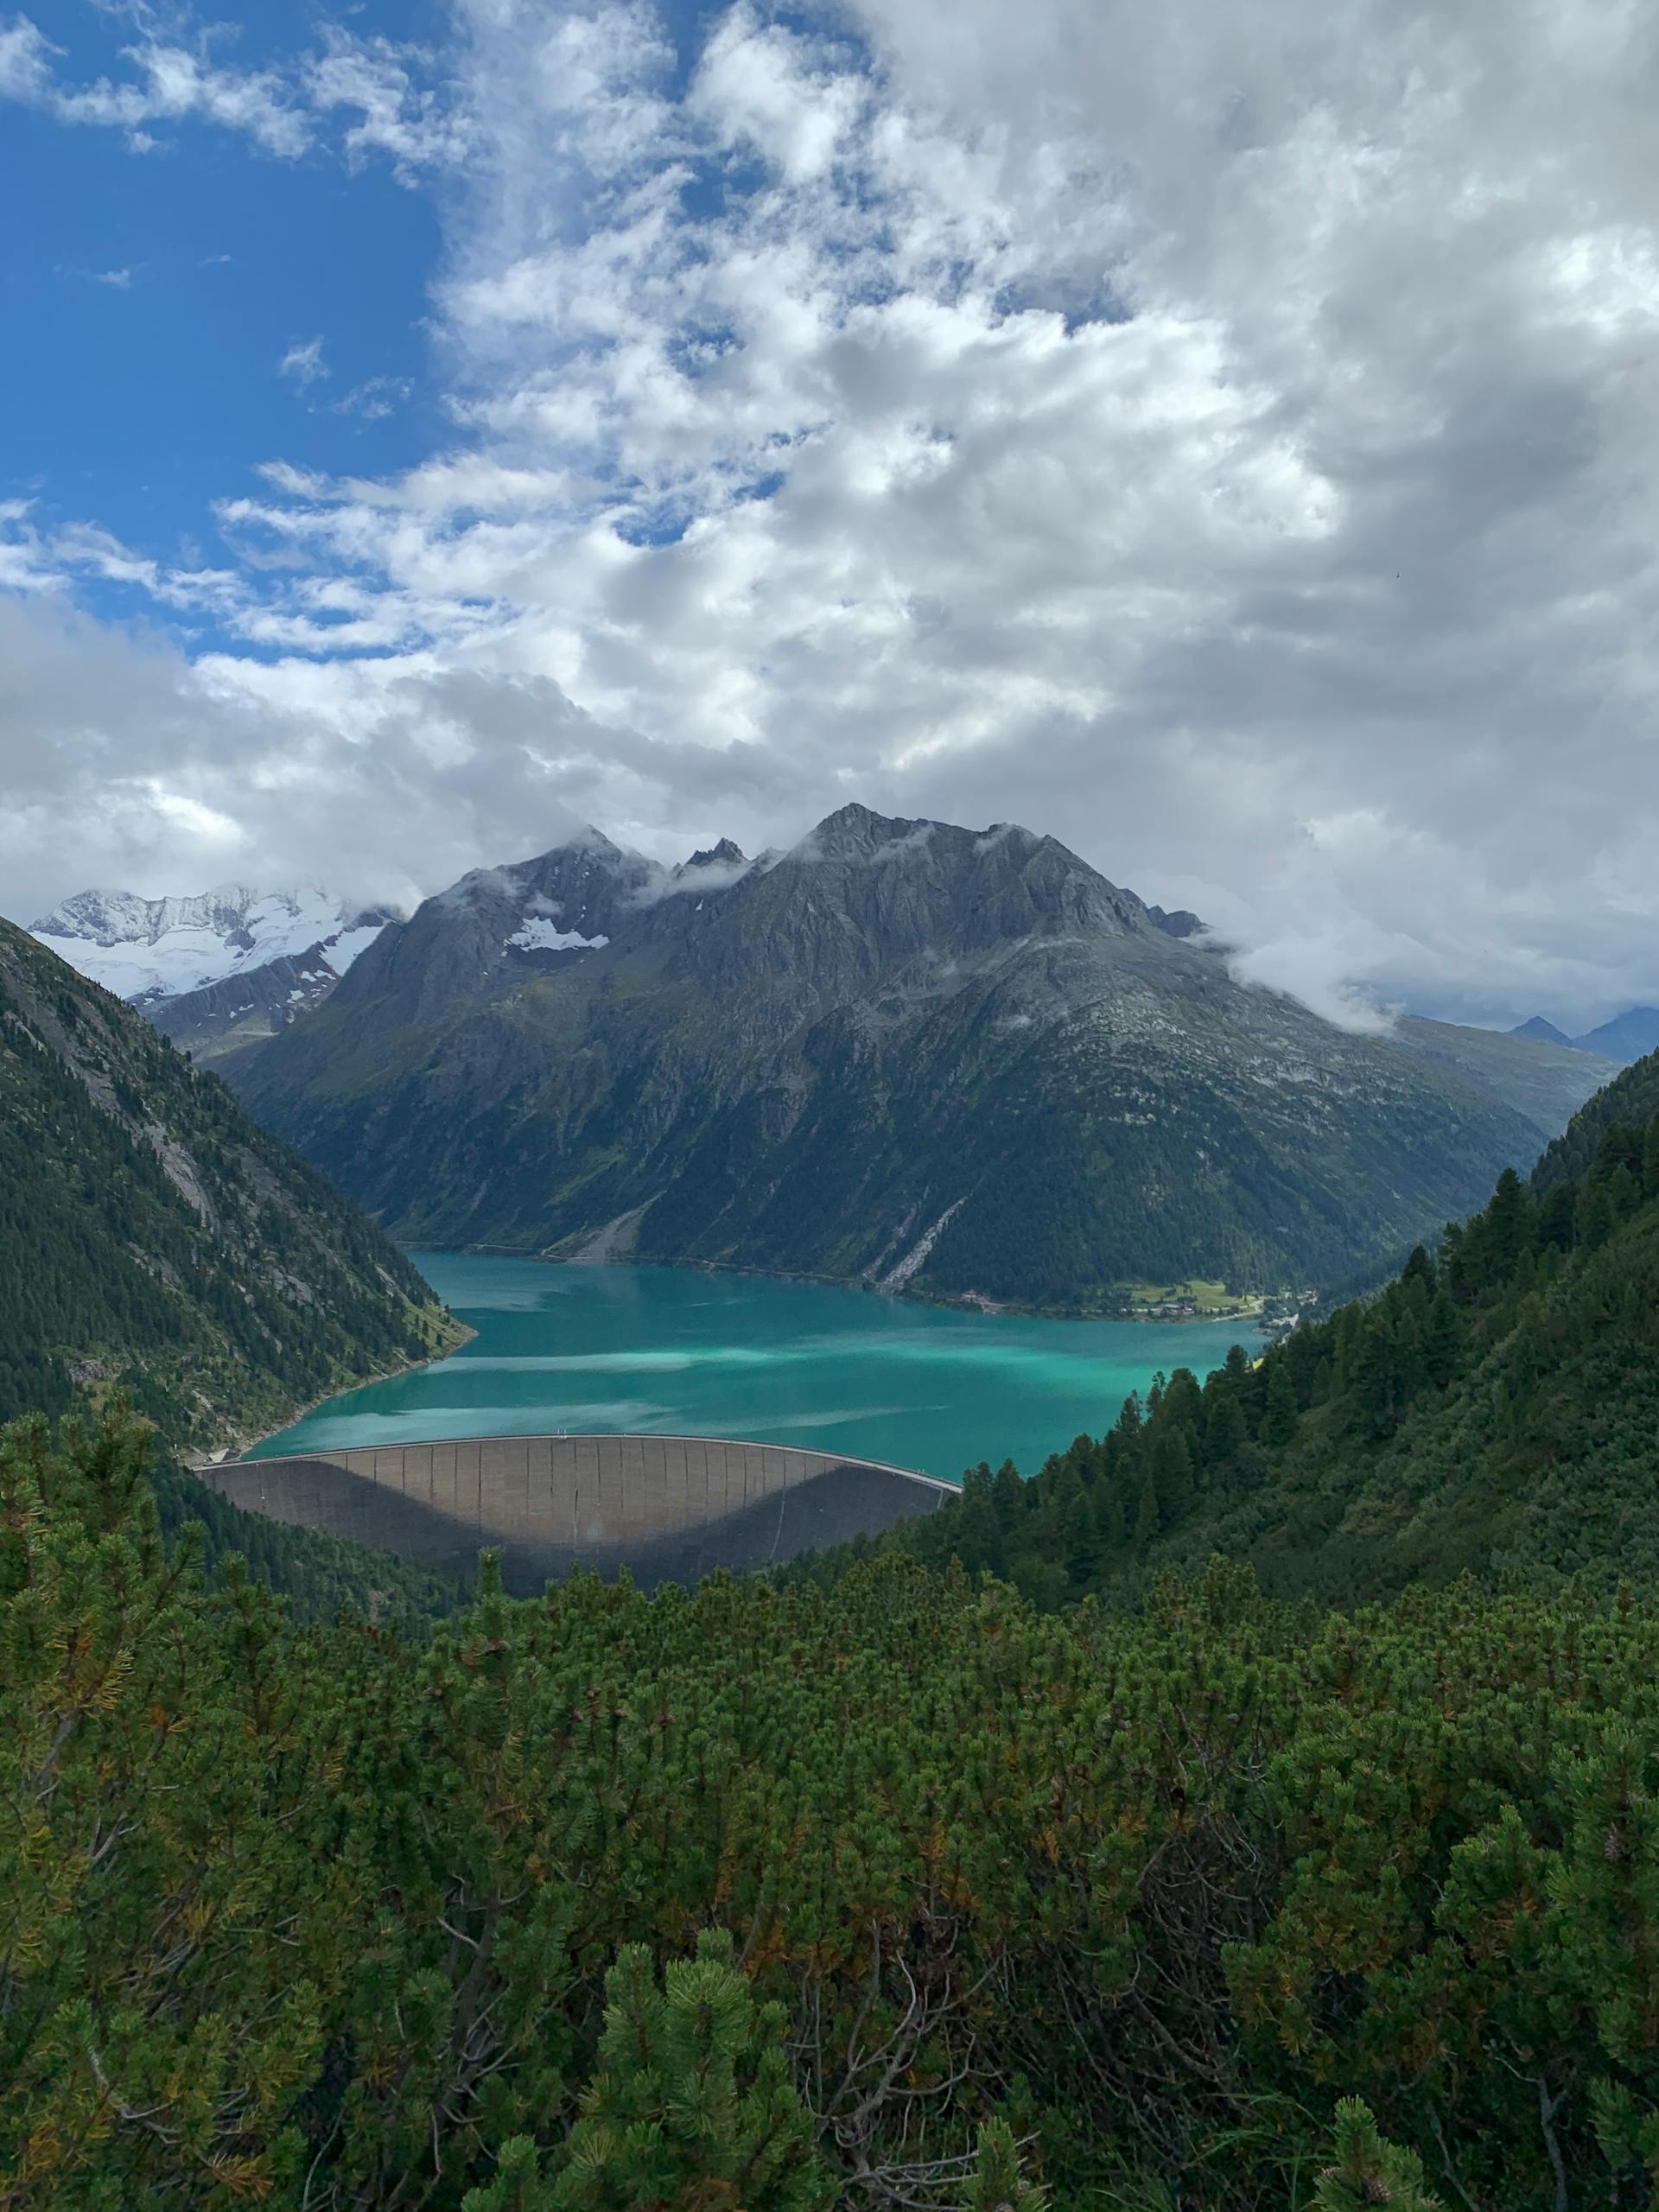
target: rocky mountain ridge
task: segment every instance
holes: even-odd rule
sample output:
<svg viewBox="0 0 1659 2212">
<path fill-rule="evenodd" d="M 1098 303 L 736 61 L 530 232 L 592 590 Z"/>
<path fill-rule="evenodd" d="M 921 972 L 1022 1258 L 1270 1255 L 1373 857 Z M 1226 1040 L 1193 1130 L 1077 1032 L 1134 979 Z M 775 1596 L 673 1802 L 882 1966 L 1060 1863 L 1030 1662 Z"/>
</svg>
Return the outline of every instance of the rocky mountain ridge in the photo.
<svg viewBox="0 0 1659 2212">
<path fill-rule="evenodd" d="M 1580 1036 L 1572 1037 L 1542 1016 L 1535 1015 L 1508 1032 L 1513 1038 L 1569 1048 L 1598 1056 L 1618 1065 L 1631 1065 L 1659 1048 L 1659 1008 L 1637 1005 Z"/>
<path fill-rule="evenodd" d="M 1474 1202 L 1509 1160 L 1529 1160 L 1597 1081 L 1580 1055 L 1559 1054 L 1561 1096 L 1520 1111 L 1503 1099 L 1492 1058 L 1537 1071 L 1539 1048 L 1495 1039 L 1463 1054 L 1338 1030 L 1294 1001 L 1238 982 L 1216 953 L 1181 937 L 1056 840 L 1008 823 L 985 830 L 886 817 L 848 805 L 785 853 L 752 862 L 725 844 L 670 872 L 591 832 L 524 863 L 475 872 L 378 936 L 321 1010 L 226 1064 L 250 1105 L 408 1241 L 572 1255 L 595 1243 L 613 1255 L 760 1267 L 1049 1308 L 1120 1310 L 1129 1284 L 1203 1278 L 1258 1288 L 1306 1283 L 1389 1253 Z"/>
</svg>

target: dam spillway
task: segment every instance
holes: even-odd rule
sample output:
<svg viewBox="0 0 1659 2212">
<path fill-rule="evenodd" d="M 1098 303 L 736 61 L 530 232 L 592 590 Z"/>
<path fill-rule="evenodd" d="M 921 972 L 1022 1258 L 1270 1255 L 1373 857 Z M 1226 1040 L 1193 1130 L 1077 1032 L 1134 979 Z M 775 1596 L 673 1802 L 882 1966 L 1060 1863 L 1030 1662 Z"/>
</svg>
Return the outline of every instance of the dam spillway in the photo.
<svg viewBox="0 0 1659 2212">
<path fill-rule="evenodd" d="M 690 1586 L 715 1569 L 753 1570 L 882 1531 L 938 1508 L 955 1486 L 911 1471 L 815 1450 L 736 1440 L 636 1434 L 539 1434 L 363 1446 L 206 1465 L 198 1477 L 234 1504 L 280 1522 L 327 1531 L 429 1567 L 450 1578 L 471 1580 L 480 1548 L 500 1552 L 504 1588 L 527 1597 L 580 1566 L 610 1577 L 625 1567 L 647 1589 L 666 1580 Z"/>
</svg>

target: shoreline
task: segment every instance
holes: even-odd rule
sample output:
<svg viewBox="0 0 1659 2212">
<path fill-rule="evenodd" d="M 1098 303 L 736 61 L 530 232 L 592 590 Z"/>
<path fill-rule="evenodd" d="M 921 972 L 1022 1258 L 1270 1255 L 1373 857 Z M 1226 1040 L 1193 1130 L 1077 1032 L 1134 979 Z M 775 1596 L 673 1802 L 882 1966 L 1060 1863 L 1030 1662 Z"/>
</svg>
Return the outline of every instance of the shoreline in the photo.
<svg viewBox="0 0 1659 2212">
<path fill-rule="evenodd" d="M 442 1352 L 432 1352 L 422 1360 L 408 1360 L 365 1376 L 341 1387 L 321 1393 L 295 1409 L 280 1422 L 222 1448 L 218 1457 L 200 1452 L 181 1452 L 177 1455 L 181 1465 L 194 1474 L 202 1468 L 232 1464 L 264 1441 L 290 1427 L 323 1405 L 357 1389 L 413 1373 L 446 1360 L 479 1334 L 475 1329 L 457 1320 L 454 1325 L 461 1332 L 455 1343 Z"/>
<path fill-rule="evenodd" d="M 577 1269 L 601 1265 L 655 1267 L 681 1272 L 741 1275 L 759 1279 L 824 1285 L 942 1310 L 979 1313 L 988 1317 L 1077 1321 L 1109 1321 L 1165 1326 L 1235 1322 L 1242 1329 L 1272 1334 L 1283 1325 L 1262 1309 L 1237 1314 L 1211 1307 L 1160 1313 L 1132 1306 L 1036 1306 L 1016 1300 L 995 1300 L 984 1293 L 932 1294 L 905 1286 L 890 1290 L 868 1279 L 721 1260 L 641 1258 L 625 1252 L 602 1260 L 582 1255 L 553 1256 L 548 1250 L 479 1243 L 455 1244 L 398 1241 L 399 1249 L 413 1259 L 423 1251 L 529 1261 L 552 1268 Z M 1263 1294 L 1264 1299 L 1292 1296 L 1289 1293 Z"/>
</svg>

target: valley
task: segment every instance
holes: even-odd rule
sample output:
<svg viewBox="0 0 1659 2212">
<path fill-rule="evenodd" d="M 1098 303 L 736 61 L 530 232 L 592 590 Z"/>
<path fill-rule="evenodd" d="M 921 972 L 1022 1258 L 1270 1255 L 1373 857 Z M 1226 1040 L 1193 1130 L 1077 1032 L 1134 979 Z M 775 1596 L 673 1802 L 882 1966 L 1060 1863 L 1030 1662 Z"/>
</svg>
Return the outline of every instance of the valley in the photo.
<svg viewBox="0 0 1659 2212">
<path fill-rule="evenodd" d="M 1319 2182 L 1341 2158 L 1382 2203 L 1438 2155 L 1476 2211 L 1629 2196 L 1659 2098 L 1659 2062 L 1628 2025 L 1645 2002 L 1658 1547 L 1659 1055 L 1620 1071 L 1560 1128 L 1548 1047 L 1459 1033 L 1355 1040 L 1271 997 L 1033 842 L 1015 871 L 1014 934 L 970 905 L 955 941 L 990 940 L 971 976 L 817 993 L 823 1035 L 748 957 L 718 984 L 683 969 L 672 904 L 591 844 L 552 861 L 568 898 L 480 884 L 414 940 L 389 925 L 322 1004 L 247 1055 L 336 1053 L 353 1081 L 397 1046 L 422 1078 L 399 1105 L 356 1092 L 362 1173 L 379 1156 L 405 1217 L 521 1203 L 556 1226 L 557 1176 L 601 1182 L 532 1252 L 400 1251 L 365 1211 L 124 1003 L 0 925 L 0 1377 L 22 1419 L 0 1430 L 0 1808 L 6 2007 L 0 2007 L 0 2153 L 29 2206 L 264 2202 L 285 2212 L 691 2212 L 727 2175 L 750 2212 L 1132 2206 L 1135 2212 L 1351 2212 Z M 564 1120 L 481 1122 L 494 1095 L 442 1058 L 526 1018 L 563 1005 Z M 850 866 L 831 906 L 785 878 L 779 974 L 791 919 L 859 969 L 889 931 L 846 927 L 865 886 Z M 1059 976 L 1063 1052 L 1033 1055 L 1023 1028 L 986 1078 L 963 1040 Z M 1499 1160 L 1483 1203 L 1389 1268 L 1381 1252 L 1486 1145 Z M 1368 1274 L 1363 1297 L 1325 1294 L 1290 1326 L 1265 1255 L 1325 1252 Z M 714 1010 L 747 1040 L 729 1069 L 710 1050 L 696 1123 L 648 1120 Z M 804 1100 L 794 1126 L 741 1104 L 753 1052 Z M 902 910 L 939 892 L 905 881 L 937 830 L 863 868 Z M 926 1198 L 872 1251 L 858 1178 Z M 1114 1295 L 1137 1319 L 989 1312 L 986 1282 L 1050 1308 Z M 811 1225 L 847 1281 L 786 1274 Z M 1071 987 L 1082 972 L 1103 993 L 1079 1038 Z M 1102 1035 L 1131 1020 L 1135 1075 Z M 715 1264 L 760 1246 L 772 1274 Z"/>
</svg>

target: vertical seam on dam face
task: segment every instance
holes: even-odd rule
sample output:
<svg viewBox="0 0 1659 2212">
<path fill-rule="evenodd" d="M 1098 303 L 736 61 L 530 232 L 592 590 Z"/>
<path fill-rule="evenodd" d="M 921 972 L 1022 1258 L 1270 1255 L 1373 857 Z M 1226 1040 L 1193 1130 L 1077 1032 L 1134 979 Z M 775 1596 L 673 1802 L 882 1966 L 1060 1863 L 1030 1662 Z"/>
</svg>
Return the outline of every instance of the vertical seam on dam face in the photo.
<svg viewBox="0 0 1659 2212">
<path fill-rule="evenodd" d="M 689 1583 L 717 1568 L 754 1569 L 881 1531 L 935 1509 L 956 1487 L 912 1470 L 804 1448 L 739 1439 L 558 1433 L 356 1446 L 207 1466 L 199 1477 L 236 1504 L 283 1522 L 324 1529 L 459 1577 L 471 1577 L 480 1547 L 500 1550 L 504 1586 L 527 1595 L 579 1566 L 611 1574 L 626 1567 L 647 1587 L 665 1580 Z"/>
</svg>

